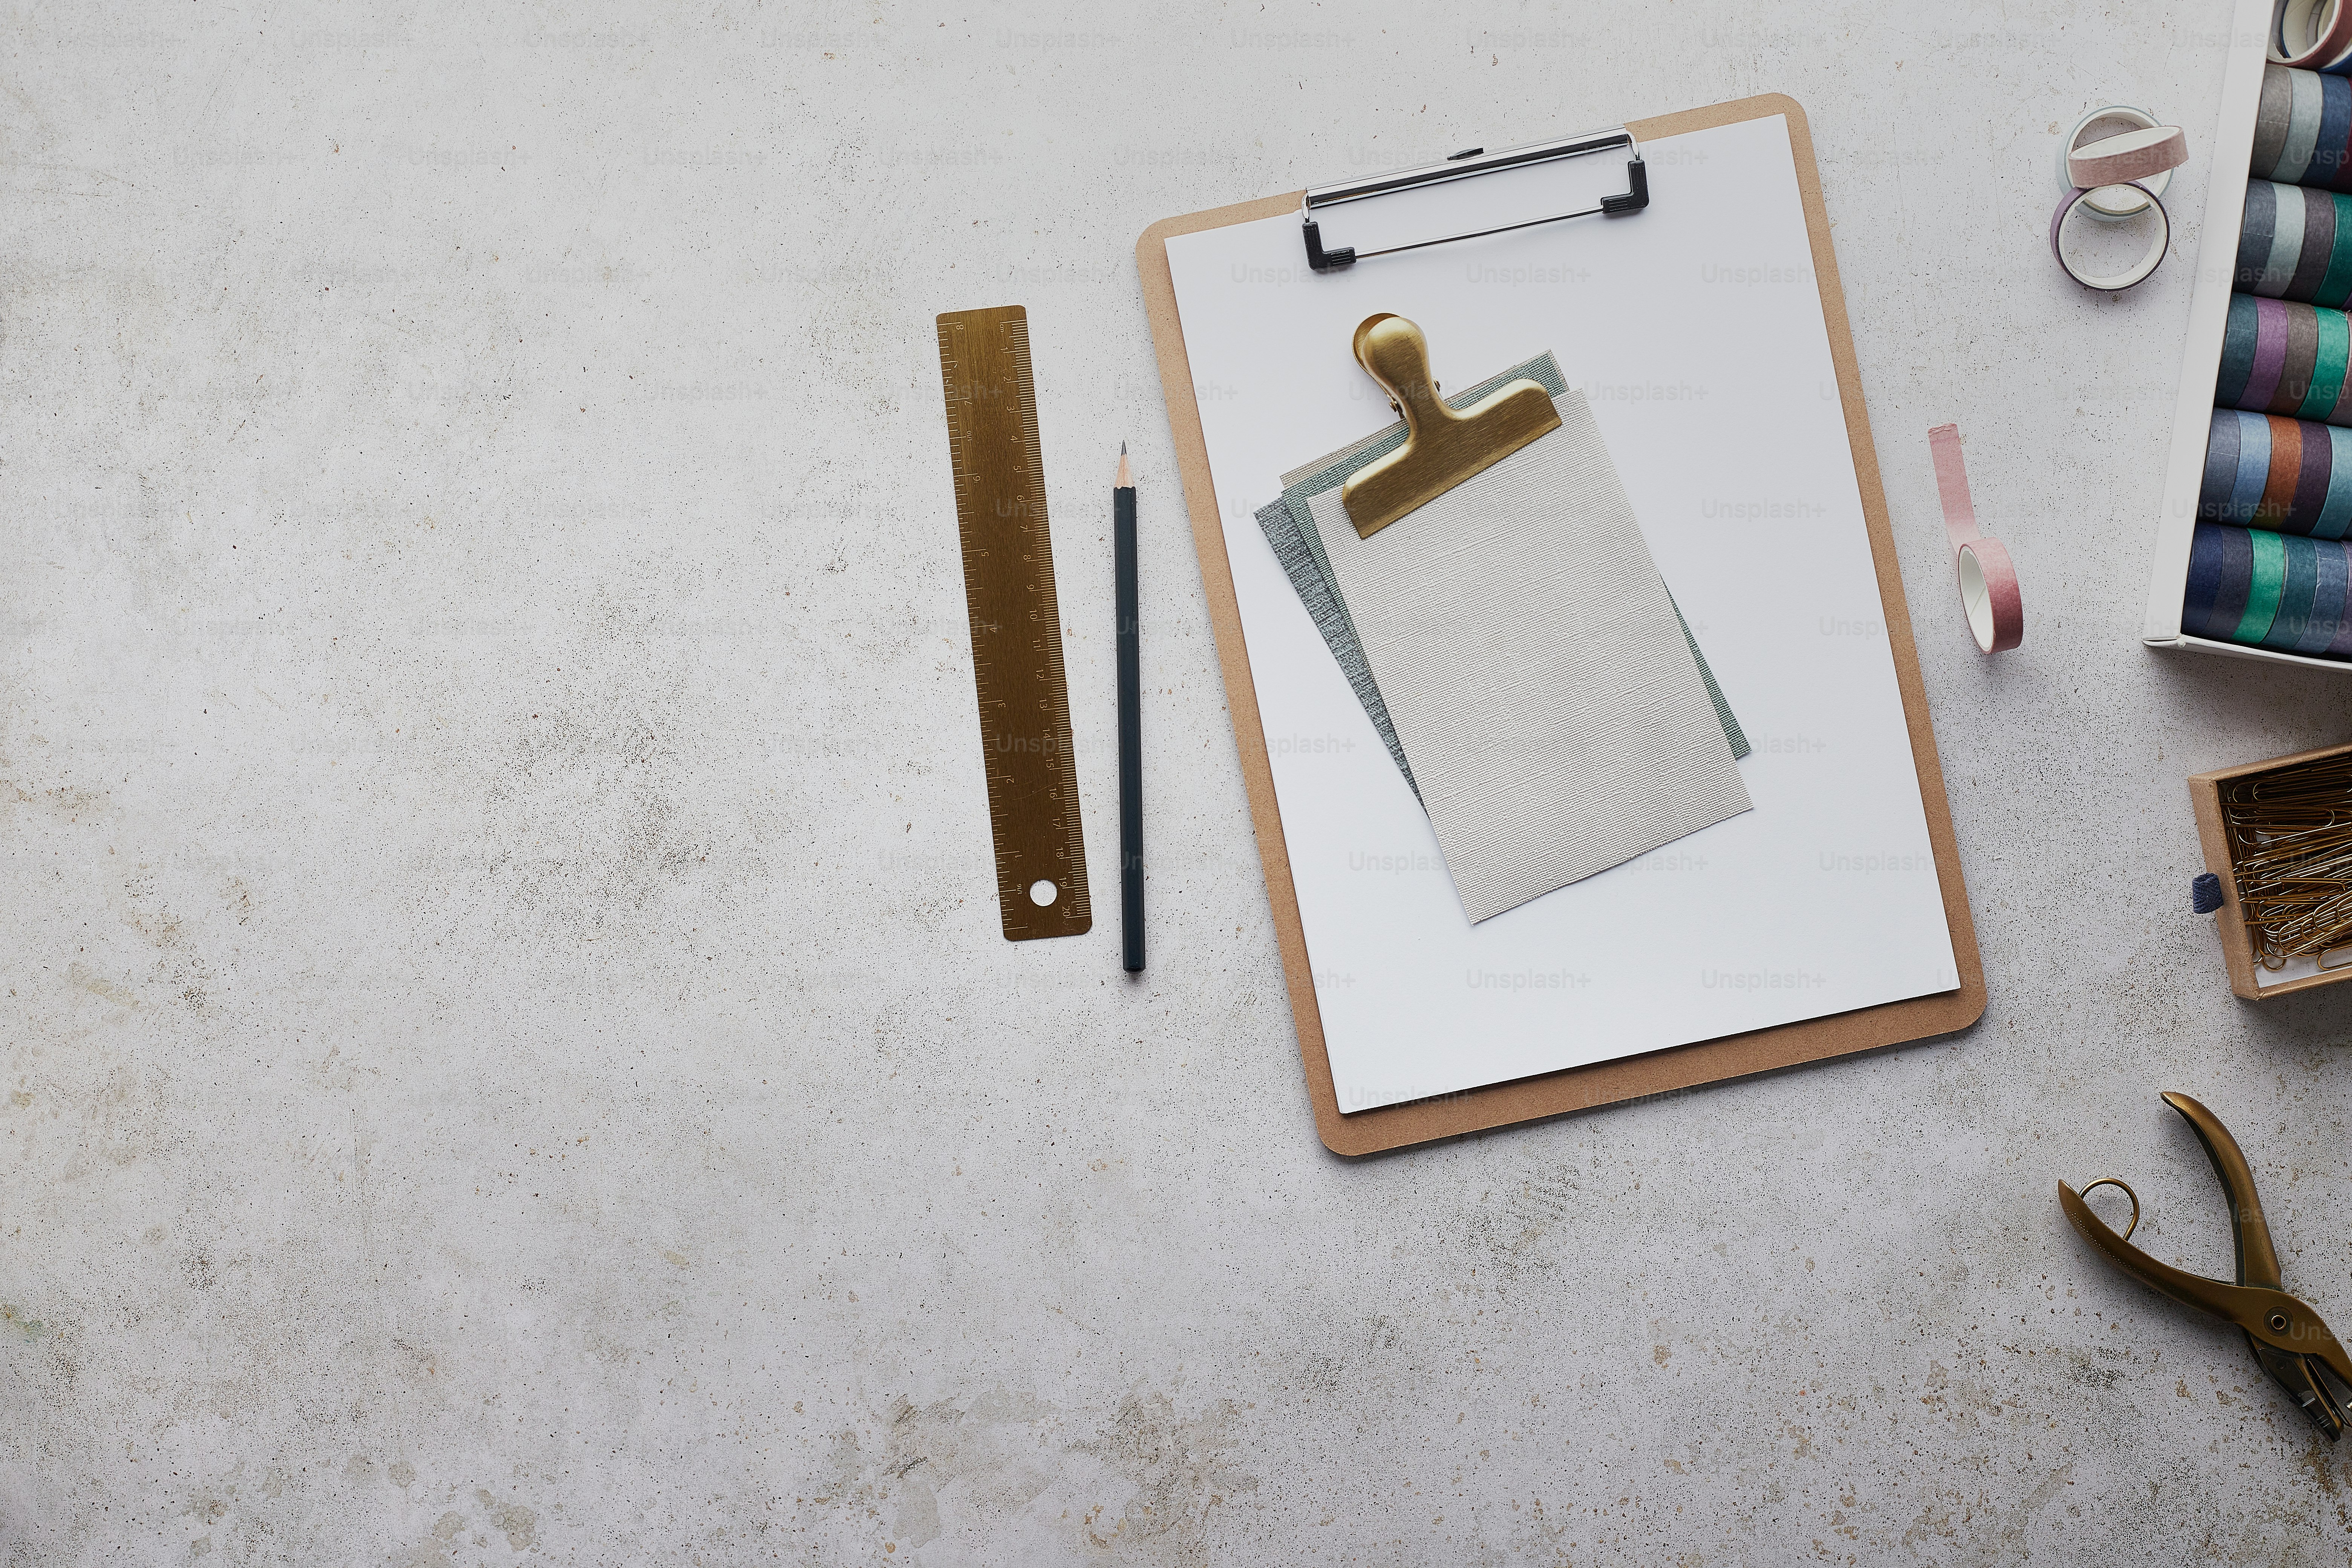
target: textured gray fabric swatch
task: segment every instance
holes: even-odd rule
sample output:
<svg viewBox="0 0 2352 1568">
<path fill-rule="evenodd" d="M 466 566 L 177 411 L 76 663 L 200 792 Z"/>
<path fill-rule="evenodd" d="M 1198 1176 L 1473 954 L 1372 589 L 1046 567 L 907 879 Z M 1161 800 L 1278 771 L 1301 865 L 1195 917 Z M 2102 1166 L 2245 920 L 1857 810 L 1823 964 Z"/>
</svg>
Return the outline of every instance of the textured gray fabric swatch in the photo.
<svg viewBox="0 0 2352 1568">
<path fill-rule="evenodd" d="M 1407 758 L 1397 739 L 1393 725 L 1341 601 L 1309 551 L 1304 534 L 1279 499 L 1255 515 L 1300 598 L 1409 785 L 1419 795 Z"/>
<path fill-rule="evenodd" d="M 1297 594 L 1410 786 L 1418 787 L 1331 572 L 1307 508 L 1313 495 L 1337 487 L 1362 468 L 1402 445 L 1407 427 L 1400 421 L 1285 475 L 1283 497 L 1254 514 Z M 1557 398 L 1568 389 L 1552 354 L 1548 352 L 1446 399 L 1449 405 L 1460 410 L 1515 379 L 1534 379 Z M 1675 616 L 1736 759 L 1749 755 L 1751 748 L 1704 656 L 1675 605 Z"/>
<path fill-rule="evenodd" d="M 1572 391 L 1553 399 L 1562 426 L 1365 541 L 1358 538 L 1335 489 L 1309 500 L 1310 515 L 1413 774 L 1465 914 L 1475 923 L 1751 808 L 1749 799 L 1652 557 L 1583 395 Z"/>
</svg>

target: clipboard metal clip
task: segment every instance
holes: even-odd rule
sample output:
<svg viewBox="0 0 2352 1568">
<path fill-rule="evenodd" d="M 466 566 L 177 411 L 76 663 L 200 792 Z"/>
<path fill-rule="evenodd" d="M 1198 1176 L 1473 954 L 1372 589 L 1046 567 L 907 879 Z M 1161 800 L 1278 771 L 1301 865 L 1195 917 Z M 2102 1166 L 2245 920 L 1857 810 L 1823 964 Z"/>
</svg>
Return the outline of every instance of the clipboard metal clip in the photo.
<svg viewBox="0 0 2352 1568">
<path fill-rule="evenodd" d="M 1302 202 L 1303 237 L 1309 267 L 1318 272 L 1347 268 L 1357 260 L 1588 216 L 1616 216 L 1641 211 L 1650 204 L 1645 167 L 1635 137 L 1623 127 L 1489 153 L 1474 148 L 1440 163 L 1306 190 Z M 1363 251 L 1349 246 L 1325 250 L 1316 216 L 1319 209 L 1497 172 L 1620 149 L 1628 151 L 1626 192 L 1602 197 L 1598 205 L 1476 230 Z"/>
</svg>

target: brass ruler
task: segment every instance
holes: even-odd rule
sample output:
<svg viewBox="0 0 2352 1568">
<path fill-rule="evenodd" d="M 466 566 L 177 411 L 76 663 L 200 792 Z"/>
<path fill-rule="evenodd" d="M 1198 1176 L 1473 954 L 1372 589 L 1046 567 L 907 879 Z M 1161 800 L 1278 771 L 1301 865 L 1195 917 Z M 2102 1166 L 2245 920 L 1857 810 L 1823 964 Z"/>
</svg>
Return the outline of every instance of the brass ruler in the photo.
<svg viewBox="0 0 2352 1568">
<path fill-rule="evenodd" d="M 1011 941 L 1082 934 L 1092 926 L 1024 307 L 1009 306 L 940 314 L 937 326 L 1003 936 Z"/>
</svg>

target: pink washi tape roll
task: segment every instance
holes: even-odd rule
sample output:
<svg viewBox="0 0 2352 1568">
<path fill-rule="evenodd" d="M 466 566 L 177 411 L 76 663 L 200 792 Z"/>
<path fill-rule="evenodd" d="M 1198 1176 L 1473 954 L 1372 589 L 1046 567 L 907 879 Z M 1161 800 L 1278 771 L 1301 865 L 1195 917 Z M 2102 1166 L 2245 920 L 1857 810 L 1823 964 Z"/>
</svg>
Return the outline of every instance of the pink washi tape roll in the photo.
<svg viewBox="0 0 2352 1568">
<path fill-rule="evenodd" d="M 2056 168 L 2061 186 L 2080 187 L 2068 164 L 2076 146 L 2105 137 L 2085 135 L 2095 126 L 2107 126 L 2106 137 L 2131 130 L 2160 129 L 2158 119 L 2145 110 L 2126 105 L 2111 104 L 2086 110 L 2061 140 L 2057 149 Z M 2081 205 L 2089 216 L 2105 224 L 2126 220 L 2146 212 L 2150 198 L 2162 199 L 2168 188 L 2171 174 L 2168 169 L 2147 177 L 2143 190 L 2131 184 L 2089 187 L 2092 193 Z"/>
<path fill-rule="evenodd" d="M 1948 423 L 1929 430 L 1931 451 L 1948 536 L 1953 548 L 1960 595 L 1971 630 L 1981 650 L 1988 655 L 2021 646 L 2022 636 L 2021 595 L 2013 563 L 2004 545 L 1978 528 L 1967 480 L 1957 425 Z"/>
<path fill-rule="evenodd" d="M 2186 163 L 2188 155 L 2185 135 L 2178 126 L 2155 126 L 2105 138 L 2069 151 L 2066 161 L 2069 179 L 2074 187 L 2089 191 L 2102 186 L 2147 181 Z"/>
<path fill-rule="evenodd" d="M 2340 0 L 2283 0 L 2273 14 L 2269 50 L 2269 59 L 2290 68 L 2322 70 L 2341 62 L 2352 50 L 2352 6 Z"/>
<path fill-rule="evenodd" d="M 2069 276 L 2084 287 L 2115 292 L 2132 288 L 2153 274 L 2169 251 L 2169 219 L 2159 197 L 2165 180 L 2188 159 L 2187 142 L 2179 127 L 2158 125 L 2141 111 L 2114 106 L 2092 111 L 2075 128 L 2074 135 L 2097 118 L 2143 122 L 2132 130 L 2078 146 L 2068 143 L 2062 155 L 2064 176 L 2073 186 L 2054 212 L 2049 231 L 2052 254 Z M 2112 222 L 2145 214 L 2153 215 L 2148 247 L 2137 262 L 2112 275 L 2089 272 L 2067 253 L 2073 220 L 2084 215 Z"/>
</svg>

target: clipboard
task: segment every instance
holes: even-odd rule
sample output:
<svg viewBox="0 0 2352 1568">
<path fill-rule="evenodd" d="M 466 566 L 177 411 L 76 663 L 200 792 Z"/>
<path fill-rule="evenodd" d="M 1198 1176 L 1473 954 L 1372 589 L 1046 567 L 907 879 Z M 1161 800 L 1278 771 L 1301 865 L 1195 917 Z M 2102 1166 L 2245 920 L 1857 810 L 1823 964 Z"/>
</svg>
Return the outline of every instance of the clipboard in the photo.
<svg viewBox="0 0 2352 1568">
<path fill-rule="evenodd" d="M 1795 100 L 1775 93 L 1635 122 L 1622 128 L 1632 140 L 1654 140 L 1780 115 L 1785 120 L 1884 621 L 1958 984 L 1949 990 L 1343 1115 L 1337 1091 L 1234 577 L 1166 243 L 1171 237 L 1292 214 L 1314 218 L 1303 191 L 1170 218 L 1150 226 L 1138 243 L 1139 268 L 1304 1067 L 1319 1136 L 1334 1152 L 1354 1156 L 1696 1089 L 1706 1084 L 1954 1033 L 1977 1022 L 1987 1005 L 1985 985 L 1866 415 L 1807 121 Z M 1559 216 L 1583 222 L 1641 222 L 1639 217 Z"/>
</svg>

